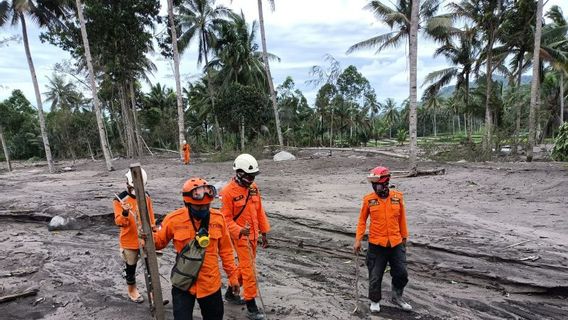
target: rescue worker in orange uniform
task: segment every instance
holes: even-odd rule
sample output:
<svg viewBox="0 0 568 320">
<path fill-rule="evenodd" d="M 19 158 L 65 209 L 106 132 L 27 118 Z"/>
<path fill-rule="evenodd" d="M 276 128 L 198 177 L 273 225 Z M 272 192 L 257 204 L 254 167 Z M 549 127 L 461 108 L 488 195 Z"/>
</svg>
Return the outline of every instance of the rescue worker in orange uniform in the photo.
<svg viewBox="0 0 568 320">
<path fill-rule="evenodd" d="M 207 233 L 210 241 L 205 250 L 203 261 L 196 280 L 187 292 L 172 286 L 173 310 L 175 320 L 188 320 L 193 319 L 193 311 L 196 299 L 199 304 L 203 320 L 219 320 L 223 318 L 224 310 L 221 289 L 221 277 L 219 265 L 219 258 L 221 258 L 223 266 L 233 290 L 238 292 L 239 288 L 238 279 L 238 271 L 235 264 L 230 238 L 223 216 L 218 210 L 209 207 L 216 194 L 216 188 L 200 178 L 191 178 L 184 183 L 182 193 L 185 206 L 168 214 L 161 224 L 161 229 L 154 234 L 155 247 L 162 250 L 172 239 L 175 250 L 179 254 L 187 243 L 203 232 Z"/>
<path fill-rule="evenodd" d="M 190 145 L 185 141 L 187 140 L 183 140 L 182 145 L 182 149 L 184 157 L 184 165 L 188 165 L 190 160 L 190 155 L 191 149 Z"/>
<path fill-rule="evenodd" d="M 140 245 L 144 246 L 144 241 L 139 239 L 138 229 L 142 229 L 140 215 L 138 209 L 133 180 L 130 169 L 126 174 L 126 190 L 118 195 L 119 199 L 115 198 L 113 204 L 115 220 L 115 224 L 120 227 L 120 234 L 119 239 L 121 255 L 125 263 L 125 267 L 124 271 L 128 290 L 128 296 L 131 301 L 138 303 L 142 303 L 144 299 L 138 291 L 136 284 L 136 269 L 140 254 Z M 150 217 L 150 222 L 153 229 L 155 226 L 155 219 L 151 199 L 148 193 L 146 196 L 147 206 Z M 141 169 L 144 186 L 147 182 L 147 175 L 143 168 Z"/>
<path fill-rule="evenodd" d="M 244 302 L 247 307 L 247 315 L 249 319 L 265 319 L 263 315 L 257 306 L 255 299 L 258 292 L 255 271 L 257 244 L 260 233 L 262 248 L 268 247 L 267 233 L 271 229 L 261 201 L 261 196 L 257 184 L 253 181 L 260 171 L 256 159 L 249 154 L 241 154 L 234 160 L 233 169 L 236 174 L 220 192 L 222 203 L 221 211 L 225 218 L 238 258 L 238 266 L 240 273 L 239 281 L 244 288 Z M 242 304 L 241 297 L 229 289 L 224 297 L 229 301 L 236 304 Z"/>
<path fill-rule="evenodd" d="M 357 227 L 354 248 L 355 254 L 361 250 L 361 242 L 366 230 L 366 223 L 370 216 L 368 247 L 366 262 L 369 273 L 369 298 L 371 302 L 370 308 L 371 312 L 380 312 L 380 307 L 382 278 L 388 262 L 391 269 L 390 273 L 392 277 L 392 302 L 397 306 L 406 311 L 410 311 L 412 307 L 402 299 L 403 291 L 408 282 L 408 277 L 406 265 L 406 243 L 408 236 L 405 207 L 402 192 L 390 188 L 389 184 L 391 175 L 389 169 L 385 167 L 377 167 L 372 169 L 367 179 L 372 184 L 373 192 L 364 196 Z"/>
</svg>

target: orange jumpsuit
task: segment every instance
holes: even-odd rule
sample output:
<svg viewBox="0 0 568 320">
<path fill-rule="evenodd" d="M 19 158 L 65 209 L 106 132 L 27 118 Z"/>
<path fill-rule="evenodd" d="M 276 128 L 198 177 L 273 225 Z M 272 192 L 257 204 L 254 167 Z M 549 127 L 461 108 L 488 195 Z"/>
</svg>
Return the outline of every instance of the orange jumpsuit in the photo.
<svg viewBox="0 0 568 320">
<path fill-rule="evenodd" d="M 391 189 L 389 195 L 385 200 L 381 198 L 374 192 L 365 195 L 361 209 L 356 234 L 356 240 L 361 240 L 366 230 L 366 221 L 370 215 L 369 236 L 369 243 L 385 247 L 395 247 L 408 237 L 405 207 L 402 192 Z"/>
<path fill-rule="evenodd" d="M 189 164 L 190 158 L 190 153 L 191 149 L 189 144 L 187 143 L 185 143 L 182 148 L 184 155 L 184 164 L 187 165 Z"/>
<path fill-rule="evenodd" d="M 265 212 L 263 208 L 260 193 L 255 182 L 248 188 L 240 186 L 233 178 L 220 192 L 222 203 L 221 211 L 223 214 L 238 257 L 238 265 L 241 281 L 244 288 L 244 300 L 253 300 L 257 295 L 257 285 L 254 273 L 253 267 L 256 257 L 257 240 L 260 233 L 266 233 L 271 229 Z M 250 234 L 247 240 L 246 236 L 239 237 L 240 230 L 248 224 L 250 227 Z M 245 204 L 247 205 L 235 222 L 234 217 L 240 213 Z M 247 202 L 247 196 L 250 191 L 250 195 Z"/>
<path fill-rule="evenodd" d="M 138 250 L 139 248 L 137 224 L 135 218 L 140 224 L 140 228 L 142 228 L 140 214 L 137 205 L 137 200 L 129 195 L 128 192 L 124 191 L 118 197 L 125 203 L 131 206 L 131 211 L 136 213 L 136 218 L 131 212 L 126 218 L 122 214 L 123 208 L 117 198 L 114 199 L 113 204 L 115 220 L 115 224 L 120 227 L 120 235 L 119 237 L 120 247 L 124 249 Z M 149 195 L 147 194 L 146 198 L 148 211 L 152 228 L 155 228 L 155 219 L 151 200 Z"/>
<path fill-rule="evenodd" d="M 197 279 L 189 289 L 189 293 L 199 299 L 210 295 L 221 289 L 221 277 L 218 260 L 220 256 L 223 266 L 231 285 L 238 285 L 238 272 L 234 262 L 234 258 L 230 241 L 231 241 L 223 217 L 219 211 L 215 209 L 210 209 L 209 233 L 210 243 L 206 249 L 203 263 L 198 275 Z M 178 254 L 188 242 L 195 238 L 196 232 L 189 217 L 188 209 L 184 207 L 176 210 L 168 214 L 161 224 L 161 229 L 154 234 L 155 245 L 157 249 L 163 249 L 173 238 L 173 245 Z M 200 222 L 195 220 L 197 229 Z"/>
</svg>

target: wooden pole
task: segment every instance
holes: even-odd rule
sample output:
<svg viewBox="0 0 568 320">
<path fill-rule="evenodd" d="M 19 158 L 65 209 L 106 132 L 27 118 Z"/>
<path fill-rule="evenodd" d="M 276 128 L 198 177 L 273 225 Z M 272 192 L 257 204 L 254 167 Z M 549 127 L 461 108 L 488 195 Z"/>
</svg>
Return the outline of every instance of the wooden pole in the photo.
<svg viewBox="0 0 568 320">
<path fill-rule="evenodd" d="M 146 262 L 147 273 L 151 276 L 147 280 L 147 284 L 149 283 L 148 291 L 151 299 L 151 311 L 155 320 L 165 320 L 164 308 L 160 281 L 160 277 L 155 246 L 153 239 L 151 224 L 146 201 L 146 197 L 140 196 L 145 194 L 140 165 L 138 162 L 130 165 L 135 189 L 137 197 L 136 198 L 139 212 L 142 224 L 143 231 L 147 236 L 145 241 L 146 243 L 145 249 L 147 257 Z"/>
</svg>

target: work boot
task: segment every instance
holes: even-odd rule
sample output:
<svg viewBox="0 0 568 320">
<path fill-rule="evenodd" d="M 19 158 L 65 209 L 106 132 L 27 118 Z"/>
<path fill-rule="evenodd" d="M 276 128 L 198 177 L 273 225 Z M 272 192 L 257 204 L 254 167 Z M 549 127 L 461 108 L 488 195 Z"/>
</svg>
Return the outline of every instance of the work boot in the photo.
<svg viewBox="0 0 568 320">
<path fill-rule="evenodd" d="M 393 290 L 392 293 L 392 303 L 400 308 L 405 311 L 411 311 L 413 307 L 402 299 L 402 292 L 398 290 Z"/>
<path fill-rule="evenodd" d="M 370 309 L 370 310 L 372 313 L 374 312 L 378 312 L 376 313 L 380 312 L 381 308 L 380 307 L 380 303 L 378 302 L 371 302 Z"/>
<path fill-rule="evenodd" d="M 255 299 L 250 300 L 246 301 L 247 311 L 247 318 L 251 320 L 264 320 L 265 318 L 264 314 L 259 310 L 256 304 Z"/>
<path fill-rule="evenodd" d="M 225 295 L 225 299 L 226 301 L 236 305 L 244 305 L 245 303 L 245 301 L 239 296 L 241 295 L 236 295 L 234 294 L 232 289 L 229 287 Z"/>
</svg>

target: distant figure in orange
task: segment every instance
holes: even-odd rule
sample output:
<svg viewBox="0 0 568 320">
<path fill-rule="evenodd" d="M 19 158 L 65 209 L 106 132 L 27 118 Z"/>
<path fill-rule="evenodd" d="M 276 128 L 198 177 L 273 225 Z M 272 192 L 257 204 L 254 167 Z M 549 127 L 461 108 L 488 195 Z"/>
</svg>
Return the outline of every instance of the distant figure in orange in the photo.
<svg viewBox="0 0 568 320">
<path fill-rule="evenodd" d="M 184 165 L 188 165 L 190 161 L 190 154 L 191 150 L 190 146 L 185 139 L 182 143 L 182 148 L 184 156 Z"/>
</svg>

